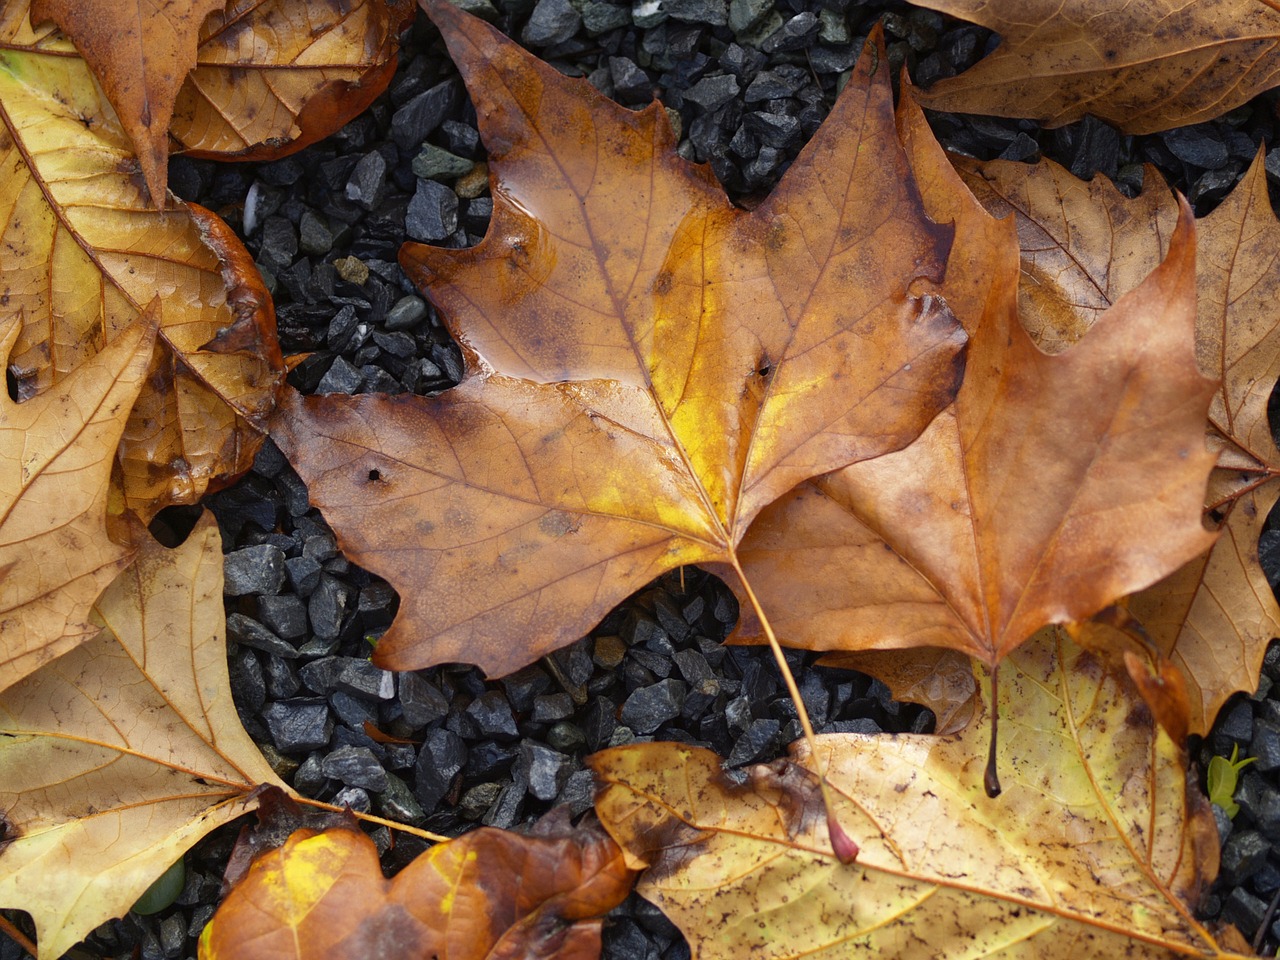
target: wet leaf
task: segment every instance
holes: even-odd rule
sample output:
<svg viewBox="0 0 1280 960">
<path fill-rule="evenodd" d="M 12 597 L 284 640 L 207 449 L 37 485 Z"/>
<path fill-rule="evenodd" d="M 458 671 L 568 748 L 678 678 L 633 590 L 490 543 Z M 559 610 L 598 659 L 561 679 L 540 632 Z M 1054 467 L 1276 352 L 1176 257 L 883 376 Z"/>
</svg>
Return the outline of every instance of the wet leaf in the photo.
<svg viewBox="0 0 1280 960">
<path fill-rule="evenodd" d="M 839 820 L 861 848 L 856 865 L 842 866 L 831 852 L 822 801 L 801 742 L 792 747 L 795 758 L 727 774 L 711 751 L 668 743 L 635 744 L 598 753 L 589 761 L 604 786 L 596 801 L 600 818 L 636 867 L 647 866 L 636 890 L 663 910 L 689 939 L 694 958 L 839 958 L 860 955 L 926 960 L 944 956 L 1009 956 L 1072 960 L 1230 956 L 1194 918 L 1195 907 L 1217 872 L 1219 841 L 1209 806 L 1188 776 L 1185 755 L 1153 722 L 1127 679 L 1106 673 L 1092 656 L 1047 630 L 1008 658 L 1001 671 L 1000 725 L 1004 730 L 1001 765 L 1010 772 L 1002 796 L 989 800 L 971 770 L 985 733 L 980 723 L 956 737 L 841 735 L 821 736 L 816 765 L 837 793 Z"/>
<path fill-rule="evenodd" d="M 908 448 L 804 484 L 763 512 L 741 546 L 742 564 L 780 638 L 791 645 L 820 650 L 902 649 L 924 646 L 952 648 L 994 665 L 1044 624 L 1082 619 L 1130 592 L 1160 579 L 1209 547 L 1214 539 L 1199 524 L 1205 484 L 1215 457 L 1204 449 L 1204 418 L 1215 386 L 1197 371 L 1194 347 L 1194 235 L 1189 208 L 1184 208 L 1168 256 L 1137 289 L 1129 292 L 1071 349 L 1052 357 L 1038 350 L 1017 319 L 1016 272 L 1006 266 L 1018 256 L 1011 224 L 995 225 L 969 201 L 970 210 L 953 207 L 957 237 L 943 290 L 961 317 L 974 317 L 967 373 L 957 400 Z M 931 157 L 917 139 L 911 149 L 924 183 L 941 185 L 954 175 L 935 145 Z M 1004 230 L 1003 260 L 989 267 L 967 250 L 992 229 Z M 759 643 L 760 626 L 744 616 L 736 637 Z"/>
<path fill-rule="evenodd" d="M 883 58 L 871 47 L 829 118 L 772 195 L 749 214 L 730 205 L 707 169 L 682 161 L 660 105 L 632 113 L 530 57 L 483 23 L 442 2 L 429 6 L 470 89 L 487 145 L 496 205 L 485 242 L 467 251 L 407 245 L 401 263 L 440 309 L 467 358 L 465 381 L 439 397 L 288 397 L 271 428 L 352 560 L 388 579 L 403 597 L 396 620 L 377 646 L 375 662 L 400 670 L 453 660 L 478 663 L 491 675 L 507 673 L 579 637 L 616 603 L 663 571 L 704 560 L 732 561 L 746 527 L 763 506 L 809 476 L 902 446 L 954 395 L 963 338 L 948 310 L 927 292 L 942 271 L 950 233 L 926 217 L 895 134 Z"/>
<path fill-rule="evenodd" d="M 30 21 L 37 26 L 51 20 L 67 34 L 96 77 L 133 145 L 154 207 L 163 208 L 166 202 L 169 127 L 176 95 L 196 61 L 197 35 L 206 16 L 224 5 L 224 0 L 67 0 L 30 0 Z"/>
<path fill-rule="evenodd" d="M 1046 126 L 1059 126 L 1092 114 L 1129 133 L 1149 133 L 1217 118 L 1280 82 L 1280 8 L 1268 0 L 1135 0 L 1119 4 L 1111 0 L 1075 0 L 1067 5 L 1055 0 L 921 0 L 919 5 L 979 23 L 1001 35 L 1000 47 L 959 76 L 940 81 L 921 95 L 921 102 L 932 109 L 1040 119 Z"/>
<path fill-rule="evenodd" d="M 195 156 L 252 160 L 272 158 L 296 151 L 340 129 L 349 120 L 361 114 L 386 87 L 395 71 L 399 32 L 411 19 L 415 8 L 411 0 L 233 0 L 204 20 L 192 73 L 177 92 L 171 132 L 182 152 Z"/>
<path fill-rule="evenodd" d="M 391 957 L 413 960 L 447 957 L 451 960 L 593 960 L 600 955 L 601 916 L 626 898 L 633 880 L 619 849 L 597 825 L 574 827 L 567 825 L 549 835 L 526 836 L 484 827 L 422 853 L 393 879 L 384 879 L 374 843 L 359 830 L 337 828 L 319 832 L 304 828 L 293 833 L 282 846 L 258 857 L 200 936 L 200 960 L 346 960 L 353 957 Z"/>
<path fill-rule="evenodd" d="M 157 294 L 165 310 L 151 369 L 126 431 L 119 455 L 128 505 L 147 518 L 167 504 L 195 502 L 212 480 L 246 471 L 262 439 L 256 426 L 271 409 L 283 375 L 271 301 L 247 252 L 226 225 L 204 209 L 179 203 L 163 213 L 150 208 L 127 137 L 83 63 L 55 33 L 33 34 L 23 18 L 6 9 L 0 32 L 0 203 L 7 214 L 0 229 L 5 255 L 0 262 L 0 293 L 9 311 L 23 314 L 23 329 L 8 368 L 23 398 L 54 386 L 129 326 Z M 228 337 L 227 330 L 237 331 L 231 348 L 219 347 Z"/>
<path fill-rule="evenodd" d="M 0 803 L 15 838 L 0 850 L 0 906 L 30 912 L 38 930 L 39 960 L 55 960 L 109 917 L 121 916 L 179 856 L 206 833 L 253 807 L 246 795 L 258 783 L 281 784 L 241 726 L 230 693 L 222 600 L 222 551 L 216 523 L 207 513 L 181 547 L 170 551 L 149 540 L 94 608 L 105 627 L 100 634 L 0 693 Z"/>
<path fill-rule="evenodd" d="M 82 365 L 51 390 L 20 404 L 0 394 L 0 691 L 99 632 L 89 619 L 91 604 L 133 556 L 133 549 L 110 538 L 106 505 L 114 453 L 135 399 L 142 388 L 155 338 L 155 316 L 137 320 L 97 356 Z M 8 356 L 19 333 L 19 317 L 0 320 L 0 358 Z"/>
<path fill-rule="evenodd" d="M 1280 291 L 1280 225 L 1270 207 L 1265 171 L 1260 154 L 1242 181 L 1215 211 L 1197 222 L 1197 356 L 1200 367 L 1221 381 L 1209 409 L 1211 446 L 1220 451 L 1219 467 L 1210 477 L 1209 504 L 1215 526 L 1225 517 L 1216 546 L 1160 583 L 1132 598 L 1126 606 L 1157 650 L 1180 667 L 1190 687 L 1190 732 L 1205 734 L 1222 703 L 1235 692 L 1254 689 L 1268 642 L 1280 633 L 1280 610 L 1258 560 L 1257 547 L 1263 524 L 1280 494 L 1280 454 L 1272 440 L 1266 407 L 1280 371 L 1280 327 L 1272 307 Z M 1149 172 L 1147 189 L 1132 201 L 1123 197 L 1101 176 L 1086 185 L 1050 161 L 1031 166 L 998 162 L 981 164 L 957 158 L 958 169 L 983 204 L 995 214 L 1013 213 L 1018 224 L 1024 279 L 1020 289 L 1022 316 L 1038 318 L 1037 342 L 1060 349 L 1082 336 L 1100 313 L 1165 254 L 1177 214 L 1175 200 Z M 1146 651 L 1112 628 L 1092 624 L 1081 638 L 1101 652 Z"/>
</svg>

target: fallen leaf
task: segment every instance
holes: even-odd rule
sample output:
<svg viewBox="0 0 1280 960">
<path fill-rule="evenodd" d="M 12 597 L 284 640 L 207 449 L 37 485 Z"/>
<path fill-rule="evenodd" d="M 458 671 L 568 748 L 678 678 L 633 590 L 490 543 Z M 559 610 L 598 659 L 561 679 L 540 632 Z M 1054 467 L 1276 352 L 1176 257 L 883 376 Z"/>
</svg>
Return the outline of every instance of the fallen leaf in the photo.
<svg viewBox="0 0 1280 960">
<path fill-rule="evenodd" d="M 147 518 L 167 504 L 195 502 L 213 480 L 246 471 L 262 439 L 257 426 L 272 407 L 284 375 L 270 299 L 247 252 L 226 225 L 204 209 L 179 203 L 165 213 L 151 209 L 135 174 L 129 141 L 83 63 L 56 34 L 35 35 L 20 16 L 0 22 L 0 125 L 0 208 L 6 212 L 0 234 L 6 255 L 0 260 L 0 295 L 8 311 L 23 314 L 23 329 L 8 368 L 23 399 L 53 386 L 128 327 L 154 297 L 161 296 L 165 309 L 152 368 L 125 433 L 119 456 L 128 505 Z M 219 354 L 216 338 L 226 329 L 239 330 L 251 348 Z"/>
<path fill-rule="evenodd" d="M 1204 417 L 1215 386 L 1198 372 L 1194 352 L 1194 228 L 1185 205 L 1167 257 L 1137 289 L 1125 294 L 1073 349 L 1052 357 L 1037 350 L 1017 318 L 1012 224 L 1006 223 L 1001 255 L 984 262 L 968 251 L 972 236 L 986 237 L 990 221 L 978 209 L 956 214 L 956 241 L 943 292 L 979 306 L 956 309 L 972 323 L 967 375 L 956 400 L 910 447 L 805 484 L 763 511 L 741 546 L 741 564 L 783 642 L 808 649 L 843 650 L 943 647 L 959 650 L 993 666 L 1045 624 L 1078 620 L 1169 573 L 1213 544 L 1199 522 L 1205 484 L 1215 457 L 1204 448 Z M 952 175 L 936 145 L 932 157 L 914 147 L 913 162 L 932 171 L 921 181 L 942 184 Z M 760 626 L 744 615 L 734 638 L 759 643 Z"/>
<path fill-rule="evenodd" d="M 97 597 L 134 555 L 131 547 L 112 541 L 108 528 L 107 503 L 113 456 L 133 403 L 143 385 L 154 342 L 156 317 L 149 315 L 135 322 L 95 357 L 71 373 L 56 388 L 18 405 L 0 393 L 0 692 L 99 631 L 89 620 L 89 611 Z M 19 317 L 0 320 L 0 358 L 7 357 L 20 331 Z"/>
<path fill-rule="evenodd" d="M 0 851 L 0 907 L 26 910 L 36 923 L 40 960 L 55 960 L 105 920 L 123 915 L 156 878 L 203 835 L 252 808 L 246 794 L 261 782 L 283 786 L 241 726 L 230 694 L 222 597 L 222 553 L 216 522 L 206 513 L 182 546 L 170 551 L 150 540 L 94 607 L 105 626 L 99 636 L 46 665 L 0 695 L 0 809 L 5 811 L 12 839 Z"/>
<path fill-rule="evenodd" d="M 620 850 L 598 826 L 568 827 L 547 836 L 527 836 L 485 827 L 423 852 L 392 880 L 384 879 L 374 843 L 357 829 L 298 830 L 280 847 L 257 858 L 202 933 L 199 948 L 200 960 L 347 960 L 354 957 L 391 957 L 413 960 L 447 957 L 451 960 L 594 960 L 600 955 L 602 915 L 623 901 L 633 882 Z"/>
<path fill-rule="evenodd" d="M 154 207 L 163 209 L 166 199 L 169 126 L 177 93 L 196 62 L 197 37 L 205 17 L 225 4 L 223 0 L 30 0 L 30 21 L 35 25 L 51 20 L 66 33 L 97 78 L 135 149 Z"/>
<path fill-rule="evenodd" d="M 1193 914 L 1218 869 L 1219 840 L 1211 810 L 1187 772 L 1185 754 L 1153 722 L 1126 678 L 1106 673 L 1092 656 L 1046 630 L 1008 658 L 1001 671 L 1002 766 L 1012 772 L 998 801 L 986 798 L 971 771 L 984 733 L 980 724 L 955 737 L 844 734 L 819 737 L 816 764 L 809 763 L 803 742 L 793 745 L 793 759 L 728 773 L 711 751 L 670 743 L 635 744 L 598 753 L 589 760 L 603 786 L 596 799 L 599 816 L 636 868 L 647 866 L 636 887 L 682 930 L 696 959 L 881 956 L 904 960 L 994 955 L 1072 960 L 1227 956 Z M 823 774 L 836 794 L 839 820 L 862 848 L 855 866 L 840 865 L 831 851 L 821 794 L 809 765 Z"/>
<path fill-rule="evenodd" d="M 941 80 L 919 96 L 922 104 L 932 109 L 1003 116 L 1032 117 L 1053 128 L 1092 114 L 1132 134 L 1149 133 L 1215 119 L 1280 83 L 1280 7 L 1269 0 L 1134 0 L 1122 3 L 1107 0 L 965 0 L 920 0 L 919 5 L 981 24 L 1000 35 L 1000 47 L 958 76 Z"/>
<path fill-rule="evenodd" d="M 763 506 L 810 475 L 903 446 L 950 400 L 960 375 L 963 337 L 946 307 L 922 291 L 942 272 L 950 232 L 925 217 L 896 137 L 884 60 L 872 45 L 827 121 L 770 196 L 750 214 L 730 205 L 709 171 L 681 160 L 661 105 L 632 113 L 531 57 L 483 23 L 440 1 L 429 6 L 471 91 L 489 153 L 496 205 L 486 240 L 468 251 L 406 245 L 400 261 L 440 310 L 467 358 L 464 382 L 439 397 L 287 397 L 270 428 L 353 561 L 391 581 L 403 599 L 396 619 L 379 643 L 374 662 L 397 670 L 461 660 L 504 675 L 581 636 L 618 602 L 665 570 L 710 559 L 731 563 L 746 527 Z"/>
<path fill-rule="evenodd" d="M 399 33 L 411 20 L 415 6 L 409 0 L 235 0 L 224 9 L 220 2 L 201 28 L 194 68 L 176 96 L 171 132 L 182 152 L 192 156 L 220 159 L 261 160 L 289 154 L 333 133 L 365 110 L 385 88 L 396 70 Z"/>
<path fill-rule="evenodd" d="M 1180 667 L 1190 687 L 1190 731 L 1205 734 L 1224 701 L 1236 691 L 1254 689 L 1267 644 L 1280 633 L 1280 609 L 1258 561 L 1257 546 L 1264 522 L 1280 494 L 1280 454 L 1273 441 L 1265 408 L 1280 371 L 1280 328 L 1272 307 L 1280 291 L 1280 223 L 1271 209 L 1261 153 L 1243 179 L 1217 209 L 1197 223 L 1197 354 L 1200 367 L 1220 379 L 1209 412 L 1211 445 L 1220 450 L 1219 466 L 1210 477 L 1209 505 L 1216 519 L 1226 516 L 1215 548 L 1128 602 L 1128 613 L 1140 622 L 1154 647 Z M 1022 316 L 1038 318 L 1037 343 L 1061 348 L 1079 338 L 1100 313 L 1164 256 L 1177 212 L 1173 196 L 1156 183 L 1132 200 L 1124 198 L 1102 176 L 1085 185 L 1048 160 L 1033 166 L 1000 162 L 980 163 L 956 157 L 956 167 L 986 208 L 996 215 L 1014 214 L 1022 250 L 1023 280 L 1020 290 Z M 1106 625 L 1089 625 L 1080 638 L 1101 652 L 1140 648 Z"/>
</svg>

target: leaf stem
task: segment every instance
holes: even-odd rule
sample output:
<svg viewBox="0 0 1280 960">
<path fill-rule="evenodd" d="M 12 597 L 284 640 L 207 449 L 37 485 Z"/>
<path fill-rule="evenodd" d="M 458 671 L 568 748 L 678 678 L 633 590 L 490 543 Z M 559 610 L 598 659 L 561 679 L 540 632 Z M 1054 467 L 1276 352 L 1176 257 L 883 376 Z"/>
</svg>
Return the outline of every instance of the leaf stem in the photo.
<svg viewBox="0 0 1280 960">
<path fill-rule="evenodd" d="M 856 859 L 859 849 L 857 844 L 841 827 L 835 815 L 835 806 L 830 786 L 824 774 L 817 770 L 818 751 L 814 729 L 798 687 L 768 618 L 738 561 L 736 551 L 730 550 L 730 561 L 762 628 L 789 693 L 796 707 L 797 715 L 803 730 L 819 785 L 827 817 L 827 823 L 833 849 L 841 863 L 850 864 Z"/>
<path fill-rule="evenodd" d="M 11 939 L 21 948 L 33 957 L 38 956 L 36 945 L 5 917 L 0 914 L 0 932 L 6 935 Z"/>
<path fill-rule="evenodd" d="M 344 806 L 339 806 L 316 800 L 307 797 L 295 795 L 297 802 L 317 808 L 339 813 L 348 812 L 357 819 L 404 832 L 437 843 L 448 843 L 452 838 L 373 815 L 356 811 Z"/>
<path fill-rule="evenodd" d="M 991 668 L 991 688 L 990 705 L 991 727 L 989 748 L 987 764 L 984 776 L 984 786 L 988 797 L 993 799 L 999 796 L 1002 790 L 998 775 L 997 762 L 997 743 L 999 710 L 997 700 L 999 663 Z"/>
</svg>

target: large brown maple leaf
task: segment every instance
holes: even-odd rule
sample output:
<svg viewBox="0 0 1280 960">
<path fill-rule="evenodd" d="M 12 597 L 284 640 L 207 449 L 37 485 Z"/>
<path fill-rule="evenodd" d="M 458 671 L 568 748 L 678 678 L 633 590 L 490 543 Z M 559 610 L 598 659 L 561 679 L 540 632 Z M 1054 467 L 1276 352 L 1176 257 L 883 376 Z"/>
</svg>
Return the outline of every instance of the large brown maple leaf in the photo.
<svg viewBox="0 0 1280 960">
<path fill-rule="evenodd" d="M 807 478 L 902 447 L 955 395 L 964 336 L 947 307 L 928 294 L 942 275 L 952 232 L 926 216 L 894 128 L 890 88 L 879 47 L 871 43 L 832 114 L 768 199 L 750 213 L 731 206 L 707 169 L 677 157 L 672 133 L 660 105 L 632 113 L 537 61 L 483 23 L 440 1 L 428 5 L 471 92 L 490 157 L 495 216 L 483 244 L 464 252 L 409 244 L 401 261 L 441 311 L 464 350 L 468 372 L 461 385 L 439 397 L 288 397 L 271 428 L 352 559 L 389 580 L 402 595 L 401 609 L 374 657 L 383 666 L 407 670 L 445 661 L 476 662 L 492 675 L 509 672 L 582 635 L 612 606 L 656 575 L 684 564 L 717 560 L 735 567 L 738 542 L 761 508 Z"/>
</svg>

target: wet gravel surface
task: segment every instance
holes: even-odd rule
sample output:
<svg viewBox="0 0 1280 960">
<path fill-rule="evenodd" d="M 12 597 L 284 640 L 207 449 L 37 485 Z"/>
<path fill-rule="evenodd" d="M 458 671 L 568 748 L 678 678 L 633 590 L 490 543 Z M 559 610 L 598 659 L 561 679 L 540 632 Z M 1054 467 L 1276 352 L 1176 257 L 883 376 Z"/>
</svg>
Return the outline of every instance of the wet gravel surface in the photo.
<svg viewBox="0 0 1280 960">
<path fill-rule="evenodd" d="M 581 758 L 597 749 L 647 738 L 711 745 L 733 766 L 774 758 L 801 733 L 769 651 L 720 645 L 738 611 L 724 584 L 696 569 L 666 576 L 622 605 L 582 641 L 508 678 L 487 684 L 474 668 L 452 667 L 395 675 L 374 668 L 366 658 L 397 610 L 395 591 L 344 558 L 297 476 L 270 442 L 246 478 L 208 499 L 225 537 L 230 674 L 241 719 L 281 776 L 307 795 L 454 836 L 478 824 L 515 828 L 560 803 L 585 812 L 593 790 Z M 171 189 L 218 212 L 241 233 L 274 293 L 285 353 L 311 353 L 290 376 L 303 392 L 438 392 L 462 376 L 460 353 L 395 261 L 406 238 L 460 248 L 480 241 L 491 211 L 484 157 L 465 92 L 431 27 L 421 17 L 409 34 L 397 78 L 370 111 L 315 148 L 271 164 L 233 166 L 177 159 L 170 168 Z M 581 75 L 625 105 L 639 107 L 660 96 L 677 128 L 681 155 L 710 165 L 732 198 L 747 205 L 768 191 L 823 120 L 871 25 L 883 21 L 894 68 L 905 60 L 921 84 L 964 70 L 996 43 L 989 32 L 896 2 L 730 0 L 640 0 L 633 6 L 589 0 L 464 1 L 566 74 Z M 930 119 L 945 147 L 981 158 L 1054 159 L 1082 178 L 1105 174 L 1131 194 L 1151 162 L 1205 214 L 1238 180 L 1262 141 L 1272 142 L 1275 98 L 1268 95 L 1211 124 L 1131 138 L 1093 120 L 1046 132 L 1032 122 L 936 115 Z M 1243 772 L 1236 819 L 1219 818 L 1225 841 L 1222 878 L 1205 905 L 1205 916 L 1227 918 L 1252 938 L 1280 881 L 1280 652 L 1269 654 L 1258 696 L 1233 700 L 1196 756 L 1232 751 L 1259 758 Z M 83 957 L 194 958 L 196 938 L 212 912 L 235 829 L 222 829 L 188 854 L 186 885 L 172 908 L 105 924 L 80 950 Z M 811 667 L 813 656 L 789 655 L 816 727 L 825 732 L 930 731 L 931 713 L 892 701 L 883 685 L 859 674 Z M 676 960 L 690 955 L 681 937 L 657 910 L 633 895 L 606 925 L 604 957 L 614 960 Z M 420 840 L 376 830 L 386 868 L 395 870 L 425 848 Z M 1280 573 L 1280 532 L 1263 534 L 1262 556 L 1274 584 Z M 365 732 L 367 723 L 413 744 L 378 743 Z M 0 936 L 0 960 L 26 956 Z M 1274 919 L 1264 950 L 1273 954 L 1280 930 Z M 175 511 L 167 518 L 179 531 L 192 512 Z M 1280 175 L 1280 154 L 1271 153 L 1267 167 Z"/>
</svg>

